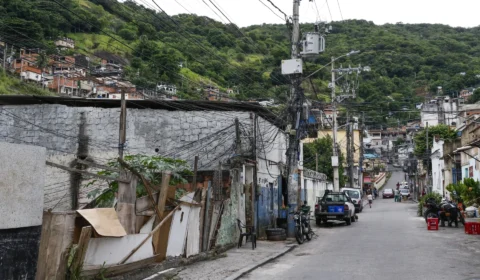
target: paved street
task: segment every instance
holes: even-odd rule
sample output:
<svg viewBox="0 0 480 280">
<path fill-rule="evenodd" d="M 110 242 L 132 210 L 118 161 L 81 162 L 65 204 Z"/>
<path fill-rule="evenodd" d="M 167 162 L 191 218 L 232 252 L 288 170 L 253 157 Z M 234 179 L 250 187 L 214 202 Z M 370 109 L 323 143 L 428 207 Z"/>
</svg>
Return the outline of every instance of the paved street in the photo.
<svg viewBox="0 0 480 280">
<path fill-rule="evenodd" d="M 317 238 L 300 246 L 290 253 L 247 274 L 242 279 L 327 279 L 338 280 L 367 279 L 371 280 L 420 279 L 480 279 L 480 237 L 464 234 L 463 227 L 455 228 L 442 228 L 438 231 L 427 231 L 425 221 L 421 218 L 416 216 L 417 205 L 412 202 L 395 203 L 393 199 L 379 199 L 375 200 L 371 210 L 367 206 L 359 216 L 359 221 L 349 226 L 337 226 L 326 228 L 316 228 Z M 398 181 L 403 181 L 403 172 L 395 172 L 387 184 L 386 188 L 393 188 Z"/>
</svg>

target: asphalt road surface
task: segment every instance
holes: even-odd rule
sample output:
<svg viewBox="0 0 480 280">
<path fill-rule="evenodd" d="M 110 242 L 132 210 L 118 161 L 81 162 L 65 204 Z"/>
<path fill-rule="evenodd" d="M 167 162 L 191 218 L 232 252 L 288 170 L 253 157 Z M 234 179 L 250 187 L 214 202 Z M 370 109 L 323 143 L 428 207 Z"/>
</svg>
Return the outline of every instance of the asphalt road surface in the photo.
<svg viewBox="0 0 480 280">
<path fill-rule="evenodd" d="M 318 236 L 310 242 L 305 242 L 290 253 L 247 274 L 241 279 L 281 279 L 364 280 L 393 280 L 400 279 L 410 280 L 423 279 L 427 280 L 448 279 L 480 279 L 480 236 L 466 235 L 461 225 L 457 228 L 442 228 L 438 231 L 428 231 L 424 220 L 416 215 L 417 205 L 412 202 L 395 203 L 393 199 L 385 199 L 379 198 L 374 201 L 371 209 L 367 206 L 359 216 L 359 220 L 350 226 L 340 225 L 330 227 L 314 228 Z M 395 172 L 385 188 L 395 188 L 396 183 L 403 180 L 404 172 Z"/>
</svg>

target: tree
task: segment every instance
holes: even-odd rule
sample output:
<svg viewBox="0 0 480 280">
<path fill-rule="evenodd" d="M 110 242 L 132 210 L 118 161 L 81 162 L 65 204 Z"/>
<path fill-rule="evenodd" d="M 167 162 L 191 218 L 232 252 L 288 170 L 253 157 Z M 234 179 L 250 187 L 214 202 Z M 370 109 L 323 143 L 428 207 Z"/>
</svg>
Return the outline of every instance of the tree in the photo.
<svg viewBox="0 0 480 280">
<path fill-rule="evenodd" d="M 320 138 L 311 143 L 304 144 L 304 167 L 315 170 L 316 166 L 316 154 L 318 154 L 318 172 L 325 174 L 329 180 L 333 182 L 333 167 L 331 162 L 331 158 L 333 155 L 333 140 L 328 134 L 326 137 Z M 339 176 L 340 174 L 339 182 L 340 186 L 345 186 L 345 180 L 343 162 L 344 164 L 344 158 L 340 150 L 339 152 Z"/>
<path fill-rule="evenodd" d="M 442 125 L 433 126 L 428 128 L 428 147 L 430 150 L 433 145 L 433 140 L 435 136 L 439 136 L 439 138 L 447 142 L 454 140 L 457 136 L 456 132 L 448 126 L 441 124 Z M 426 154 L 426 132 L 425 130 L 415 135 L 414 139 L 415 147 L 414 154 L 418 157 L 430 156 Z"/>
<path fill-rule="evenodd" d="M 48 65 L 48 61 L 49 61 L 48 57 L 44 51 L 40 52 L 37 58 L 36 62 L 36 66 L 42 70 L 43 72 Z"/>
<path fill-rule="evenodd" d="M 480 88 L 478 88 L 473 92 L 473 96 L 472 94 L 468 99 L 468 103 L 473 104 L 479 101 L 480 101 Z"/>
</svg>

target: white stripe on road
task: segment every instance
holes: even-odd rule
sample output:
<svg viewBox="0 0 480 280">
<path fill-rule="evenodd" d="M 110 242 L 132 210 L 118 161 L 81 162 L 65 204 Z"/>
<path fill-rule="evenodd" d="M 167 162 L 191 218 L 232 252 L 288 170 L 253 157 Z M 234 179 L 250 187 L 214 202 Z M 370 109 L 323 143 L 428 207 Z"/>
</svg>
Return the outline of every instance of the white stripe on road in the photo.
<svg viewBox="0 0 480 280">
<path fill-rule="evenodd" d="M 171 268 L 166 270 L 165 270 L 154 274 L 148 277 L 143 279 L 144 280 L 149 280 L 153 279 L 158 276 L 162 274 L 166 273 L 174 269 L 175 268 Z"/>
</svg>

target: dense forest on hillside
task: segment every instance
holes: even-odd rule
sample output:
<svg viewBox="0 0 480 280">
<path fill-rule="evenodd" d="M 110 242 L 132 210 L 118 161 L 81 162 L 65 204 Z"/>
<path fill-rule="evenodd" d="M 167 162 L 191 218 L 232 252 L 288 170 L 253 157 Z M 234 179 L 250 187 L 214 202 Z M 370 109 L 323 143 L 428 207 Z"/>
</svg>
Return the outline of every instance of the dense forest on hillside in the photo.
<svg viewBox="0 0 480 280">
<path fill-rule="evenodd" d="M 197 89 L 200 83 L 213 84 L 223 89 L 234 88 L 240 92 L 239 99 L 256 98 L 273 98 L 284 103 L 287 97 L 289 81 L 279 73 L 281 60 L 290 57 L 290 31 L 287 25 L 276 25 L 266 24 L 240 28 L 232 24 L 224 24 L 206 17 L 184 14 L 171 17 L 162 12 L 156 12 L 158 6 L 144 7 L 130 0 L 121 3 L 116 0 L 0 0 L 0 37 L 2 41 L 20 46 L 45 49 L 49 55 L 55 53 L 53 39 L 64 35 L 76 40 L 76 51 L 93 57 L 96 51 L 105 50 L 123 57 L 130 62 L 125 72 L 125 77 L 141 87 L 151 87 L 160 81 L 172 82 L 180 86 L 184 98 L 198 98 Z M 330 62 L 332 56 L 340 56 L 352 50 L 361 50 L 360 54 L 339 60 L 343 66 L 369 65 L 373 71 L 361 74 L 361 82 L 356 100 L 347 100 L 347 107 L 351 110 L 371 111 L 374 121 L 385 122 L 385 115 L 406 120 L 408 114 L 399 112 L 413 109 L 415 103 L 424 99 L 420 96 L 428 92 L 435 92 L 438 86 L 442 86 L 444 94 L 454 95 L 463 88 L 477 85 L 480 81 L 476 76 L 480 73 L 480 28 L 455 28 L 442 25 L 397 23 L 379 26 L 365 20 L 347 20 L 340 22 L 331 22 L 332 30 L 326 39 L 327 51 L 317 58 L 307 62 L 305 72 L 309 73 Z M 304 82 L 305 93 L 309 98 L 329 102 L 330 90 L 328 86 L 330 72 L 325 69 Z M 314 31 L 313 24 L 301 25 L 302 32 Z"/>
</svg>

